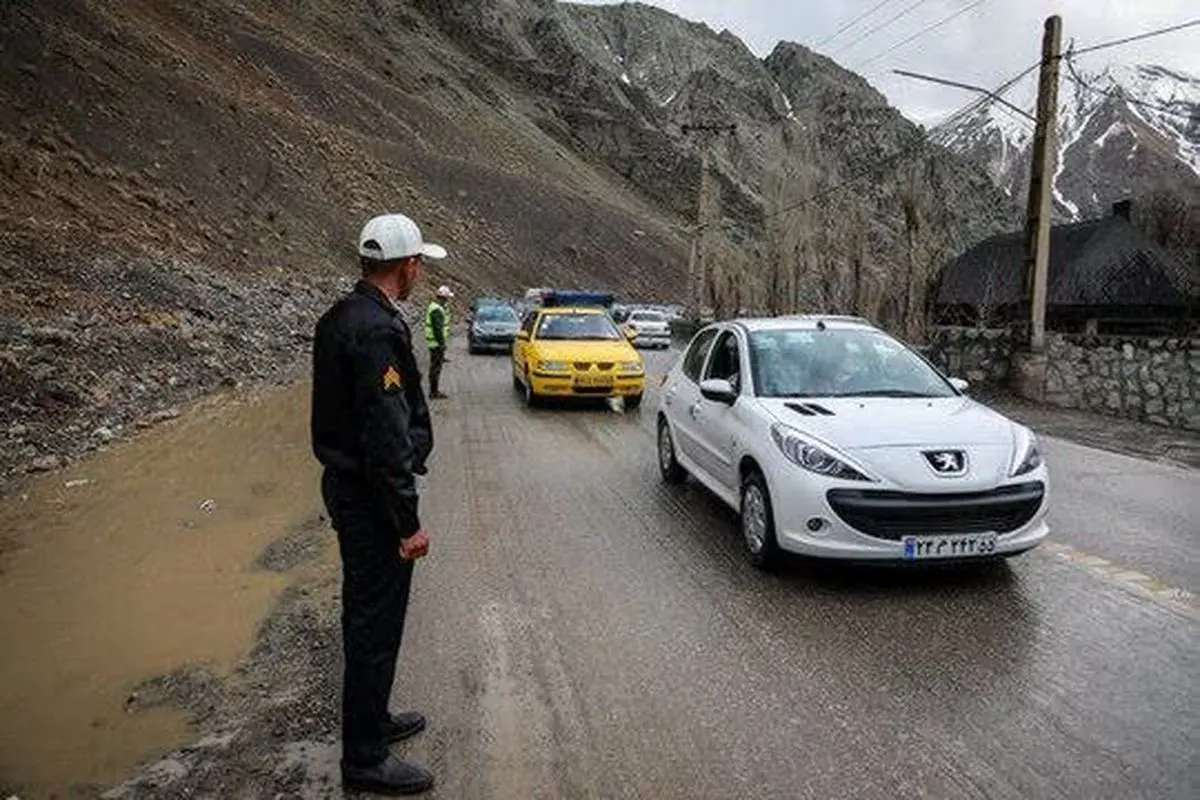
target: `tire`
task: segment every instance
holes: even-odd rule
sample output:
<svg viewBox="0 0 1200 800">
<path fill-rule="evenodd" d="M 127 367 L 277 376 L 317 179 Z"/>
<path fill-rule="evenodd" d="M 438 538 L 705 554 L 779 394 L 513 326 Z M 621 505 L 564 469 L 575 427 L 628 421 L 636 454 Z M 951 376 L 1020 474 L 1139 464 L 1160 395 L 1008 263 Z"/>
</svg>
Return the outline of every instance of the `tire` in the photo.
<svg viewBox="0 0 1200 800">
<path fill-rule="evenodd" d="M 664 417 L 660 416 L 658 420 L 658 461 L 661 478 L 665 483 L 678 485 L 686 481 L 687 472 L 678 462 L 676 458 L 673 441 L 668 423 Z"/>
<path fill-rule="evenodd" d="M 643 394 L 639 393 L 640 394 L 626 396 L 624 399 L 625 408 L 628 410 L 634 410 L 639 408 L 642 402 Z"/>
<path fill-rule="evenodd" d="M 770 494 L 764 478 L 756 469 L 748 473 L 742 483 L 739 523 L 743 549 L 748 562 L 757 569 L 769 571 L 779 566 L 782 556 L 777 541 Z"/>
<path fill-rule="evenodd" d="M 524 389 L 522 384 L 517 374 L 514 363 L 514 368 L 511 370 L 512 374 L 512 384 L 514 392 L 523 393 Z"/>
<path fill-rule="evenodd" d="M 539 396 L 534 392 L 531 378 L 527 372 L 522 387 L 525 405 L 529 408 L 536 408 L 540 403 Z"/>
</svg>

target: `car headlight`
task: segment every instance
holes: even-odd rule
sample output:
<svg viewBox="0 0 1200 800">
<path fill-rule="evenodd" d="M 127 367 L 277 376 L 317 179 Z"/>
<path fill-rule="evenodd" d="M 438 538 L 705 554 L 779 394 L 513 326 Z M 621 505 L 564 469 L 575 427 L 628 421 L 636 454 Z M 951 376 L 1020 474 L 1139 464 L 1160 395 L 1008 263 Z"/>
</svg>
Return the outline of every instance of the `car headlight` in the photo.
<svg viewBox="0 0 1200 800">
<path fill-rule="evenodd" d="M 545 372 L 566 372 L 570 370 L 570 363 L 562 361 L 538 361 L 538 370 Z"/>
<path fill-rule="evenodd" d="M 1017 445 L 1014 449 L 1015 456 L 1010 474 L 1011 477 L 1023 475 L 1033 471 L 1043 465 L 1044 461 L 1035 436 L 1027 429 L 1021 428 L 1015 440 Z"/>
<path fill-rule="evenodd" d="M 771 427 L 772 438 L 776 445 L 786 458 L 801 467 L 812 472 L 830 477 L 848 480 L 867 481 L 872 480 L 824 449 L 808 441 L 798 432 L 787 426 L 777 423 Z"/>
<path fill-rule="evenodd" d="M 621 373 L 641 373 L 643 369 L 641 361 L 626 361 L 620 363 L 619 368 Z"/>
</svg>

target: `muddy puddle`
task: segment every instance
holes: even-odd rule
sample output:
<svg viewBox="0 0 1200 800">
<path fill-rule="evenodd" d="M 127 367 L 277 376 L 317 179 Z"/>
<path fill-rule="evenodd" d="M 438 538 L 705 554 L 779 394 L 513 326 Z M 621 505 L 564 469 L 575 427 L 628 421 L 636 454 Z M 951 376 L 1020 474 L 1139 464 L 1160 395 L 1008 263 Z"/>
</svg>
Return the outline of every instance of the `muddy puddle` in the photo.
<svg viewBox="0 0 1200 800">
<path fill-rule="evenodd" d="M 220 398 L 67 470 L 38 478 L 0 503 L 0 788 L 21 787 L 23 797 L 47 796 L 65 786 L 110 785 L 124 778 L 137 763 L 188 740 L 187 716 L 174 708 L 143 708 L 133 693 L 147 682 L 189 667 L 221 678 L 249 648 L 265 614 L 289 580 L 288 571 L 270 567 L 271 544 L 290 531 L 313 524 L 320 510 L 316 469 L 308 445 L 308 387 L 303 385 L 247 398 Z"/>
</svg>

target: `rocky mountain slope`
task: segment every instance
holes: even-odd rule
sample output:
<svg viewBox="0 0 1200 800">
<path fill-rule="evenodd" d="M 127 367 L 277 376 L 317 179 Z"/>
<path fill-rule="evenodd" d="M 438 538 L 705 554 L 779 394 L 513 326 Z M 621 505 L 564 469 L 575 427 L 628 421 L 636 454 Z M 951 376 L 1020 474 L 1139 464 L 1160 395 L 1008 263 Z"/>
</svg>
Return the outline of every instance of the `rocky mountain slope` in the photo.
<svg viewBox="0 0 1200 800">
<path fill-rule="evenodd" d="M 417 4 L 449 38 L 482 54 L 492 69 L 541 97 L 533 116 L 539 126 L 587 157 L 608 166 L 658 204 L 684 219 L 695 219 L 702 146 L 710 150 L 718 199 L 711 203 L 704 241 L 716 270 L 709 285 L 718 288 L 743 274 L 726 306 L 770 307 L 782 297 L 789 308 L 799 293 L 808 305 L 854 307 L 892 323 L 901 319 L 905 302 L 883 290 L 898 269 L 918 274 L 974 239 L 1017 224 L 1013 207 L 975 166 L 928 143 L 923 135 L 859 77 L 799 45 L 783 43 L 765 60 L 758 59 L 737 37 L 635 2 L 599 7 L 526 0 L 471 0 L 454 4 L 417 0 Z M 736 132 L 723 134 L 687 133 L 686 125 L 734 124 Z"/>
<path fill-rule="evenodd" d="M 946 256 L 982 236 L 1015 225 L 1015 209 L 976 166 L 930 143 L 859 78 L 799 46 L 783 44 L 760 61 L 737 38 L 645 6 L 581 7 L 541 0 L 204 0 L 20 0 L 0 5 L 0 461 L 0 474 L 94 448 L 202 393 L 245 380 L 280 382 L 304 363 L 313 318 L 354 275 L 353 240 L 363 218 L 382 209 L 406 210 L 454 254 L 428 281 L 503 292 L 545 283 L 611 287 L 626 295 L 683 299 L 690 233 L 700 181 L 699 135 L 682 133 L 684 123 L 735 122 L 735 134 L 710 136 L 713 188 L 700 249 L 727 306 L 778 310 L 798 304 L 867 313 L 895 325 L 921 304 L 920 292 L 895 293 L 895 283 L 917 285 Z"/>
<path fill-rule="evenodd" d="M 1063 220 L 1089 219 L 1106 214 L 1113 203 L 1131 196 L 1138 200 L 1162 191 L 1200 197 L 1200 78 L 1152 65 L 1112 65 L 1095 74 L 1075 69 L 1065 62 L 1059 88 L 1056 173 L 1054 183 L 1055 213 Z M 998 103 L 988 103 L 932 132 L 934 140 L 984 166 L 998 184 L 1020 201 L 1027 192 L 1033 123 Z M 1005 95 L 1017 107 L 1032 110 L 1036 105 L 1036 75 L 1031 74 Z"/>
</svg>

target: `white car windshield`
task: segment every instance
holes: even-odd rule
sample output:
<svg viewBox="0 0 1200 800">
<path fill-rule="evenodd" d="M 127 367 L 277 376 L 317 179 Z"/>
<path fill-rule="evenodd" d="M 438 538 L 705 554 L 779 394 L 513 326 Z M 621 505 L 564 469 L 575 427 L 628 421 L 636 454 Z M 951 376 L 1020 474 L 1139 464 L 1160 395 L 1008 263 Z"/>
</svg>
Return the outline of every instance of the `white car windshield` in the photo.
<svg viewBox="0 0 1200 800">
<path fill-rule="evenodd" d="M 951 397 L 957 394 L 946 380 L 919 355 L 882 332 L 864 329 L 794 329 L 754 331 L 749 336 L 749 353 L 757 394 L 766 397 Z"/>
<path fill-rule="evenodd" d="M 631 320 L 635 322 L 654 322 L 658 323 L 665 322 L 666 320 L 665 316 L 656 312 L 639 312 L 632 315 Z"/>
<path fill-rule="evenodd" d="M 621 334 L 606 313 L 549 313 L 543 315 L 536 334 L 537 338 L 543 340 L 621 340 Z"/>
<path fill-rule="evenodd" d="M 515 313 L 509 306 L 485 306 L 480 309 L 476 315 L 476 320 L 481 322 L 494 323 L 517 323 L 517 318 Z"/>
</svg>

